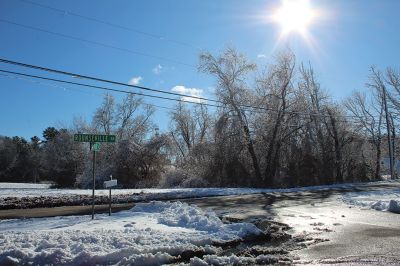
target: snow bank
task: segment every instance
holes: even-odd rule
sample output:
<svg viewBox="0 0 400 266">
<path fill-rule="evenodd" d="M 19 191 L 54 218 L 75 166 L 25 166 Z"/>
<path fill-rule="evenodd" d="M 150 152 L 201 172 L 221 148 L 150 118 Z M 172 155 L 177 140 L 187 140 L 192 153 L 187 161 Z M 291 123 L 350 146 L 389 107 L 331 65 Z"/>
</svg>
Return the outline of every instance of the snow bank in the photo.
<svg viewBox="0 0 400 266">
<path fill-rule="evenodd" d="M 117 213 L 113 216 L 99 215 L 92 221 L 89 216 L 77 216 L 29 219 L 23 220 L 0 220 L 0 265 L 27 264 L 83 265 L 92 264 L 143 265 L 158 265 L 170 262 L 185 251 L 200 251 L 206 254 L 214 254 L 221 249 L 211 244 L 236 240 L 249 235 L 262 233 L 254 225 L 246 223 L 230 224 L 223 224 L 214 212 L 206 212 L 197 207 L 178 202 L 152 202 L 139 204 L 131 210 Z"/>
<path fill-rule="evenodd" d="M 14 183 L 0 182 L 0 189 L 48 189 L 51 185 L 52 184 L 40 183 Z"/>
<path fill-rule="evenodd" d="M 395 189 L 387 189 L 371 191 L 355 192 L 347 193 L 342 196 L 342 200 L 347 204 L 367 209 L 372 209 L 380 211 L 387 211 L 395 213 L 400 213 L 400 187 Z"/>
<path fill-rule="evenodd" d="M 149 209 L 149 204 L 138 204 L 133 210 L 139 211 L 144 208 L 153 211 L 161 212 L 163 215 L 158 218 L 158 222 L 169 226 L 178 227 L 194 228 L 196 230 L 211 232 L 216 232 L 220 230 L 223 225 L 220 219 L 212 213 L 206 213 L 202 210 L 196 207 L 185 204 L 178 202 L 172 203 L 156 202 L 152 202 Z"/>
<path fill-rule="evenodd" d="M 390 200 L 388 208 L 388 211 L 395 213 L 396 213 L 400 214 L 400 201 L 398 200 Z"/>
<path fill-rule="evenodd" d="M 256 257 L 243 257 L 234 255 L 228 256 L 206 255 L 201 259 L 196 257 L 190 260 L 190 266 L 196 266 L 219 265 L 253 265 L 257 264 L 260 265 L 273 264 L 278 262 L 277 258 L 273 256 L 264 255 L 260 255 Z"/>
<path fill-rule="evenodd" d="M 162 215 L 158 219 L 158 223 L 173 227 L 178 227 L 191 228 L 197 231 L 202 231 L 216 236 L 215 241 L 229 241 L 247 236 L 248 235 L 257 235 L 262 232 L 255 226 L 249 223 L 225 224 L 218 218 L 214 212 L 205 212 L 200 208 L 183 203 L 177 202 L 172 203 L 158 202 L 153 202 L 149 203 L 139 203 L 132 209 L 136 211 L 141 211 L 144 209 L 150 212 L 160 212 Z"/>
</svg>

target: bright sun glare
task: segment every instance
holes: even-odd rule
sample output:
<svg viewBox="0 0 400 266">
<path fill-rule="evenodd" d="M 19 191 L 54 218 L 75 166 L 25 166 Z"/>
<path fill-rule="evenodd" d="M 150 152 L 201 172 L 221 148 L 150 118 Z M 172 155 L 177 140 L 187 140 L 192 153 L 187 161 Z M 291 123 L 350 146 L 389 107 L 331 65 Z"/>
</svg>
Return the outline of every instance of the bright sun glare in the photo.
<svg viewBox="0 0 400 266">
<path fill-rule="evenodd" d="M 311 6 L 309 0 L 282 0 L 282 5 L 276 11 L 273 15 L 272 18 L 273 21 L 280 24 L 282 29 L 282 35 L 287 35 L 293 32 L 300 33 L 301 35 L 305 35 L 310 24 L 316 16 L 316 12 Z"/>
</svg>

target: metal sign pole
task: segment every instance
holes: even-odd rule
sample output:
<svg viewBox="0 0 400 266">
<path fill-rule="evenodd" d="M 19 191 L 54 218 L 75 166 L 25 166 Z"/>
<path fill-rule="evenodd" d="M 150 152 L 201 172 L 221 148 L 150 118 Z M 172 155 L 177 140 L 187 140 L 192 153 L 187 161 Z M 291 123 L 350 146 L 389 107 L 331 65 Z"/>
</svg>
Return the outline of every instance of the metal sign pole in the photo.
<svg viewBox="0 0 400 266">
<path fill-rule="evenodd" d="M 111 187 L 109 190 L 109 216 L 111 216 Z"/>
<path fill-rule="evenodd" d="M 112 203 L 111 196 L 111 186 L 109 189 L 109 216 L 111 216 L 111 211 L 112 213 L 111 206 L 111 201 Z M 112 175 L 110 175 L 110 180 L 112 180 Z"/>
<path fill-rule="evenodd" d="M 95 168 L 96 152 L 94 148 L 93 151 L 93 159 L 92 176 L 93 180 L 92 197 L 92 220 L 94 219 L 95 201 Z M 93 144 L 91 141 L 90 146 L 90 147 L 92 151 Z"/>
</svg>

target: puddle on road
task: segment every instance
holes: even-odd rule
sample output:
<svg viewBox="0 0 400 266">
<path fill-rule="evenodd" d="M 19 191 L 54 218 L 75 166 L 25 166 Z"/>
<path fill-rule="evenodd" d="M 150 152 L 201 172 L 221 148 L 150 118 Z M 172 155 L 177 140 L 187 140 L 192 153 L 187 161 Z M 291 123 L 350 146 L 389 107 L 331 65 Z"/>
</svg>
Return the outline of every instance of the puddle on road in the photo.
<svg viewBox="0 0 400 266">
<path fill-rule="evenodd" d="M 315 244 L 327 241 L 327 239 L 321 238 L 317 235 L 313 233 L 291 234 L 292 229 L 288 224 L 267 219 L 258 218 L 248 219 L 240 219 L 222 215 L 221 220 L 225 223 L 230 223 L 247 222 L 252 223 L 265 233 L 259 236 L 253 236 L 239 241 L 235 241 L 221 244 L 213 243 L 220 248 L 220 252 L 214 255 L 222 257 L 228 257 L 234 255 L 242 259 L 255 259 L 260 257 L 265 258 L 257 264 L 257 260 L 248 264 L 244 263 L 243 265 L 291 265 L 297 258 L 291 254 L 291 251 L 303 249 Z M 189 261 L 195 257 L 202 259 L 205 255 L 209 255 L 204 250 L 187 251 L 179 256 L 173 261 L 173 265 L 184 265 L 191 262 Z"/>
</svg>

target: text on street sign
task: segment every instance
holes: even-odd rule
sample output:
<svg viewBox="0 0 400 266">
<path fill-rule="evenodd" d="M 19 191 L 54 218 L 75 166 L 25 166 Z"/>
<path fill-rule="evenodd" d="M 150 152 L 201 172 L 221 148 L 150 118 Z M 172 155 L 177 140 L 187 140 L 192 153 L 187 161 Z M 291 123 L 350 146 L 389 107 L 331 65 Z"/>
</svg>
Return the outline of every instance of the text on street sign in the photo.
<svg viewBox="0 0 400 266">
<path fill-rule="evenodd" d="M 74 141 L 83 142 L 115 142 L 116 140 L 116 136 L 114 135 L 108 135 L 90 134 L 74 134 Z"/>
</svg>

